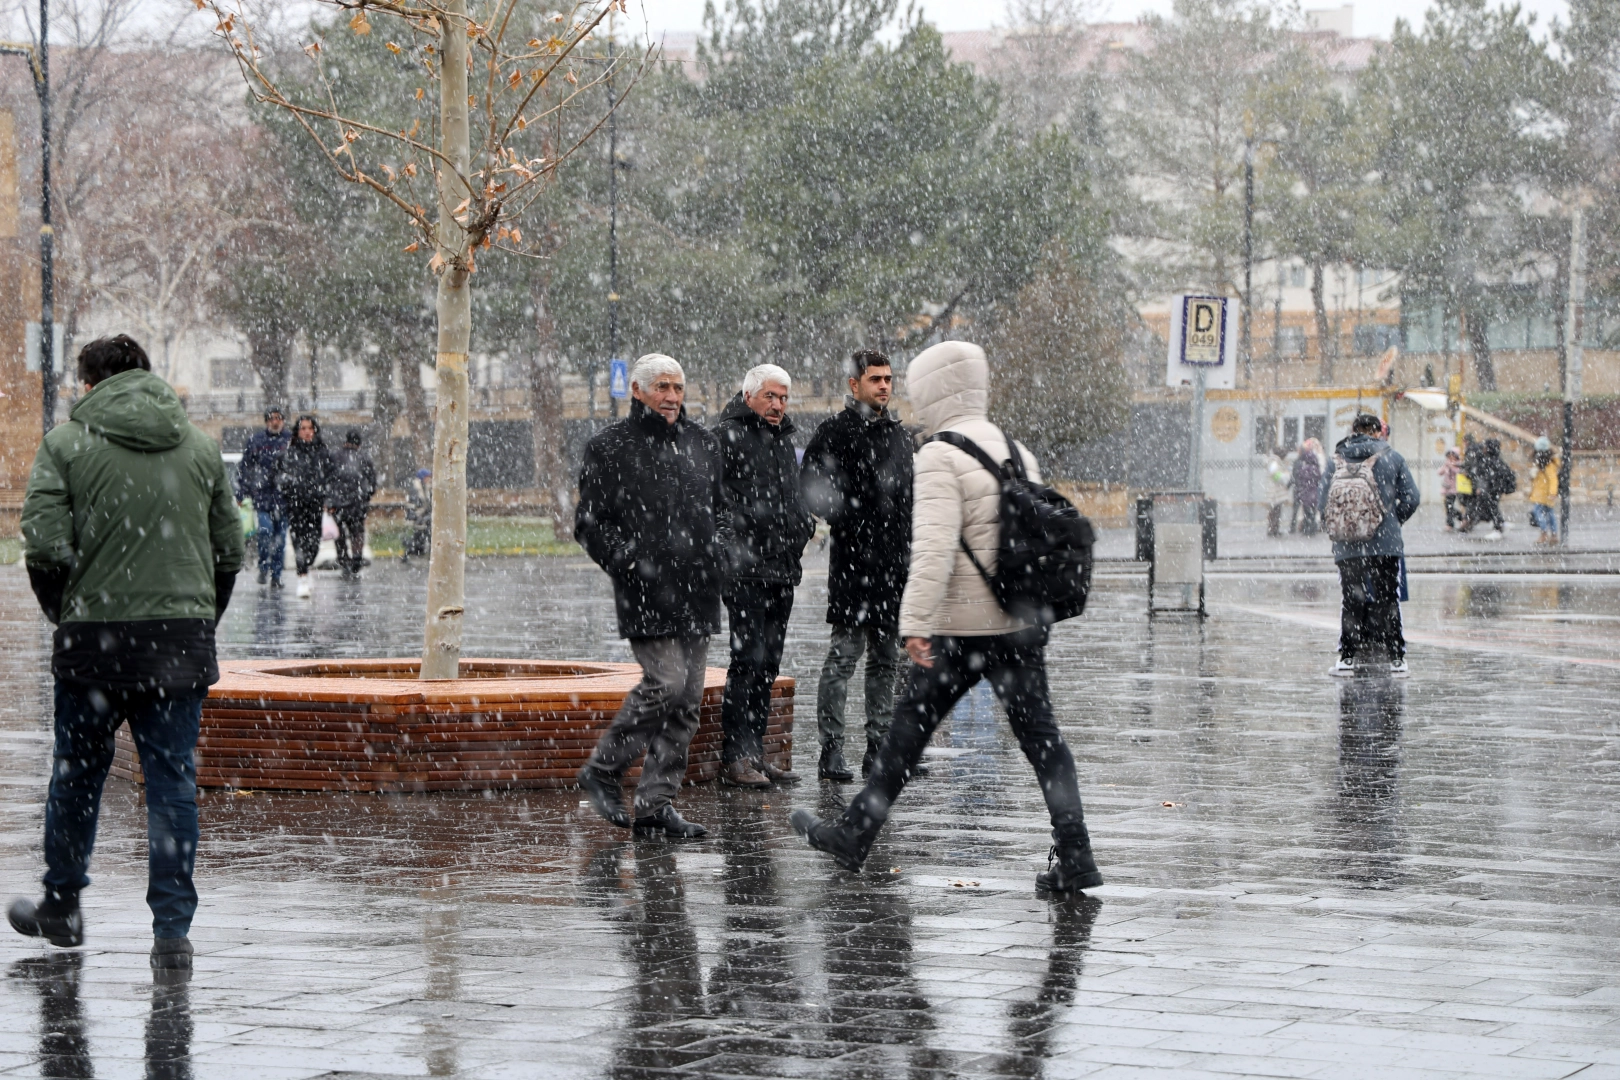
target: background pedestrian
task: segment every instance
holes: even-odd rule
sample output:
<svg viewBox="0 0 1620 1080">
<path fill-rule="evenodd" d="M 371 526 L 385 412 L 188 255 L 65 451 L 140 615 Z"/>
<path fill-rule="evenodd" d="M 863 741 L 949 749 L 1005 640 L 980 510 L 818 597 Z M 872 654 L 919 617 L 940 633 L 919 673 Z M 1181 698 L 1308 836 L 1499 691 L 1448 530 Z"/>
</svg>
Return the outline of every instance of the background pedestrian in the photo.
<svg viewBox="0 0 1620 1080">
<path fill-rule="evenodd" d="M 817 719 L 821 750 L 817 773 L 821 778 L 841 782 L 854 779 L 843 754 L 848 683 L 865 652 L 866 749 L 862 773 L 868 770 L 890 721 L 900 654 L 898 619 L 910 551 L 914 444 L 889 406 L 894 376 L 888 356 L 870 349 L 856 352 L 846 366 L 848 393 L 843 411 L 820 424 L 803 456 L 802 487 L 805 507 L 830 525 L 827 622 L 831 625 L 831 642 L 818 682 Z"/>
<path fill-rule="evenodd" d="M 1290 533 L 1297 531 L 1306 536 L 1315 536 L 1318 531 L 1318 518 L 1317 514 L 1323 470 L 1321 443 L 1313 437 L 1305 441 L 1292 468 L 1293 505 L 1290 522 Z"/>
<path fill-rule="evenodd" d="M 408 563 L 411 557 L 426 557 L 430 550 L 432 522 L 431 471 L 425 468 L 419 468 L 411 480 L 407 490 L 406 520 L 410 527 L 403 542 L 402 562 Z"/>
<path fill-rule="evenodd" d="M 1453 531 L 1459 515 L 1458 502 L 1458 476 L 1461 463 L 1461 456 L 1455 448 L 1448 448 L 1445 453 L 1445 460 L 1437 471 L 1444 503 L 1446 531 Z"/>
<path fill-rule="evenodd" d="M 250 499 L 257 519 L 256 540 L 259 584 L 280 588 L 287 540 L 287 522 L 285 501 L 276 483 L 280 458 L 292 437 L 285 427 L 284 414 L 280 408 L 273 407 L 265 411 L 265 427 L 248 440 L 238 467 L 235 492 L 238 502 Z"/>
<path fill-rule="evenodd" d="M 332 458 L 324 443 L 317 420 L 312 415 L 303 415 L 297 419 L 293 438 L 281 456 L 277 476 L 277 486 L 285 500 L 295 559 L 298 598 L 310 598 L 312 594 L 309 574 L 319 553 L 323 514 L 332 472 Z"/>
<path fill-rule="evenodd" d="M 1531 520 L 1540 531 L 1537 542 L 1541 544 L 1556 544 L 1558 540 L 1558 525 L 1555 505 L 1559 492 L 1559 461 L 1555 456 L 1549 439 L 1544 435 L 1536 440 L 1534 452 L 1534 466 L 1529 499 L 1531 506 Z"/>
<path fill-rule="evenodd" d="M 218 679 L 214 635 L 244 558 L 242 527 L 218 445 L 188 421 L 179 397 L 151 371 L 148 357 L 134 339 L 123 335 L 91 341 L 78 355 L 78 374 L 85 391 L 65 422 L 46 435 L 37 454 L 21 511 L 27 571 L 44 614 L 55 626 L 52 665 L 56 693 L 54 761 L 45 812 L 43 901 L 15 900 L 7 913 L 14 929 L 65 947 L 83 943 L 79 898 L 88 878 L 102 790 L 114 757 L 115 731 L 127 721 L 145 778 L 153 968 L 189 968 L 193 951 L 188 937 L 198 898 L 192 879 L 198 836 L 194 753 L 206 689 Z"/>
<path fill-rule="evenodd" d="M 343 577 L 350 578 L 357 576 L 362 569 L 366 518 L 371 500 L 377 488 L 376 472 L 372 460 L 362 448 L 363 433 L 357 427 L 346 432 L 344 446 L 332 452 L 332 468 L 327 490 L 327 501 L 338 529 L 336 545 L 337 558 Z"/>
<path fill-rule="evenodd" d="M 1381 437 L 1385 427 L 1378 416 L 1363 413 L 1354 418 L 1351 435 L 1337 444 L 1326 474 L 1322 495 L 1324 522 L 1333 541 L 1334 559 L 1340 575 L 1342 602 L 1339 656 L 1332 673 L 1339 676 L 1354 675 L 1359 667 L 1405 677 L 1408 671 L 1400 613 L 1401 565 L 1404 552 L 1402 526 L 1419 508 L 1420 494 L 1404 458 Z M 1370 495 L 1357 489 L 1368 484 Z"/>
</svg>

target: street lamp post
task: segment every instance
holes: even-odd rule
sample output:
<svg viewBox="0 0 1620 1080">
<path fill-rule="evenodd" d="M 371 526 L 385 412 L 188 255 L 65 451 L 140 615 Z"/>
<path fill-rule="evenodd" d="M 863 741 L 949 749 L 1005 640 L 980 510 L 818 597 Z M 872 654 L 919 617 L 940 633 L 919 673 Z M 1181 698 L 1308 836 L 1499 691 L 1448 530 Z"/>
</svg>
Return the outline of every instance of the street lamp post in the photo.
<svg viewBox="0 0 1620 1080">
<path fill-rule="evenodd" d="M 616 133 L 616 121 L 617 111 L 613 87 L 614 39 L 611 21 L 607 45 L 608 67 L 606 83 L 610 111 L 608 119 L 610 180 L 609 189 L 609 250 L 610 266 L 608 304 L 609 308 L 609 364 L 618 357 L 619 347 L 618 307 L 619 299 L 617 269 L 618 254 L 617 245 L 617 201 L 619 168 Z M 612 413 L 616 419 L 619 412 L 619 400 L 615 396 L 612 400 Z"/>
<path fill-rule="evenodd" d="M 40 360 L 42 384 L 42 413 L 43 431 L 49 432 L 53 426 L 56 407 L 56 375 L 54 359 L 54 307 L 53 270 L 54 240 L 51 193 L 51 126 L 48 33 L 48 0 L 40 0 L 40 20 L 38 46 L 0 42 L 0 54 L 22 55 L 29 60 L 40 109 L 41 151 L 41 214 L 40 247 L 41 287 Z"/>
<path fill-rule="evenodd" d="M 1253 316 L 1252 297 L 1253 235 L 1254 200 L 1254 138 L 1251 132 L 1246 133 L 1244 151 L 1244 217 L 1243 250 L 1244 275 L 1243 284 L 1241 334 L 1241 346 L 1244 382 L 1245 387 L 1252 385 L 1252 322 Z"/>
</svg>

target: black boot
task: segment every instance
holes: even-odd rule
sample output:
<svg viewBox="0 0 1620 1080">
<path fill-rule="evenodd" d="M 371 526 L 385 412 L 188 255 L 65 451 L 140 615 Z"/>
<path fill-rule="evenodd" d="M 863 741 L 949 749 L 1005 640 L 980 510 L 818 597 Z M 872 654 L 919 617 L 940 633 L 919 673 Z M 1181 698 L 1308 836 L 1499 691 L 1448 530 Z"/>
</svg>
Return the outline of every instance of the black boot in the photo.
<svg viewBox="0 0 1620 1080">
<path fill-rule="evenodd" d="M 1055 895 L 1071 895 L 1085 889 L 1101 887 L 1103 879 L 1096 865 L 1089 845 L 1083 847 L 1069 846 L 1061 848 L 1054 845 L 1049 852 L 1049 865 L 1047 870 L 1036 875 L 1036 889 Z"/>
<path fill-rule="evenodd" d="M 37 906 L 33 901 L 23 898 L 14 899 L 8 909 L 8 921 L 17 932 L 26 936 L 43 937 L 57 947 L 75 947 L 83 944 L 83 922 L 77 895 L 54 894 L 49 892 Z"/>
<path fill-rule="evenodd" d="M 186 937 L 171 938 L 155 937 L 149 958 L 150 967 L 154 970 L 190 970 L 193 965 L 193 946 Z"/>
<path fill-rule="evenodd" d="M 604 775 L 588 763 L 583 767 L 578 775 L 577 782 L 581 791 L 586 794 L 593 808 L 605 820 L 618 827 L 631 827 L 630 817 L 623 807 L 622 786 L 617 778 Z"/>
<path fill-rule="evenodd" d="M 678 839 L 697 839 L 707 834 L 707 828 L 699 824 L 687 821 L 676 811 L 672 804 L 666 804 L 652 814 L 636 817 L 633 828 L 637 834 L 646 835 L 661 832 L 668 837 Z"/>
<path fill-rule="evenodd" d="M 851 872 L 859 872 L 865 860 L 866 854 L 855 832 L 842 822 L 820 819 L 805 809 L 794 811 L 789 819 L 797 834 L 805 837 L 811 847 L 831 856 L 840 867 Z"/>
<path fill-rule="evenodd" d="M 853 781 L 853 774 L 844 761 L 841 742 L 828 742 L 823 745 L 818 770 L 819 779 L 843 783 Z"/>
</svg>

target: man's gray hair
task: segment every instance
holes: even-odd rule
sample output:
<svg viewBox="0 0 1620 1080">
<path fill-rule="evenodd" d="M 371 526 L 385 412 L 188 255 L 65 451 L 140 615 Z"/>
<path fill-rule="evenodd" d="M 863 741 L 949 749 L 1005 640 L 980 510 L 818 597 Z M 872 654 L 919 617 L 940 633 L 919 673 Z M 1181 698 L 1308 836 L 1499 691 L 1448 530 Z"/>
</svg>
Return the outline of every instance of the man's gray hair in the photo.
<svg viewBox="0 0 1620 1080">
<path fill-rule="evenodd" d="M 750 369 L 746 374 L 742 383 L 742 394 L 750 397 L 757 393 L 766 382 L 778 383 L 786 389 L 791 390 L 791 377 L 788 372 L 779 366 L 772 364 L 763 364 Z"/>
<path fill-rule="evenodd" d="M 649 390 L 660 376 L 673 376 L 684 382 L 684 370 L 678 362 L 668 355 L 656 353 L 649 353 L 638 358 L 631 371 L 630 380 L 633 385 L 641 387 L 644 391 Z"/>
</svg>

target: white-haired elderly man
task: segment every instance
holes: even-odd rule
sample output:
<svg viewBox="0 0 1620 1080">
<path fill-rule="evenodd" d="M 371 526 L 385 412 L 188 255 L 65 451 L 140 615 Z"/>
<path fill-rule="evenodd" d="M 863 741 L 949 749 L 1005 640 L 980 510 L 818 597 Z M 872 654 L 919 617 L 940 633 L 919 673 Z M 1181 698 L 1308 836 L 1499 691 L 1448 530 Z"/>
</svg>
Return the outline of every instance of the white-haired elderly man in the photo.
<svg viewBox="0 0 1620 1080">
<path fill-rule="evenodd" d="M 791 770 L 780 770 L 765 759 L 763 741 L 769 717 L 771 688 L 779 670 L 795 588 L 802 577 L 800 557 L 815 527 L 801 500 L 798 463 L 792 440 L 793 426 L 787 414 L 792 378 L 779 366 L 767 364 L 752 368 L 743 379 L 742 388 L 725 409 L 715 431 L 721 447 L 725 490 L 731 507 L 733 527 L 728 582 L 724 596 L 730 627 L 730 661 L 722 708 L 723 747 L 721 781 L 738 787 L 759 788 L 798 780 Z"/>
<path fill-rule="evenodd" d="M 619 626 L 643 672 L 579 775 L 579 784 L 599 814 L 615 825 L 682 838 L 702 837 L 707 830 L 682 818 L 671 803 L 685 777 L 689 744 L 698 727 L 709 638 L 720 630 L 720 599 L 730 528 L 730 512 L 723 489 L 720 450 L 715 437 L 684 414 L 684 371 L 675 360 L 659 353 L 638 358 L 630 375 L 632 402 L 628 416 L 599 432 L 586 445 L 574 531 L 590 557 L 612 577 Z M 634 821 L 623 806 L 622 777 L 645 752 L 641 778 L 633 796 Z"/>
</svg>

